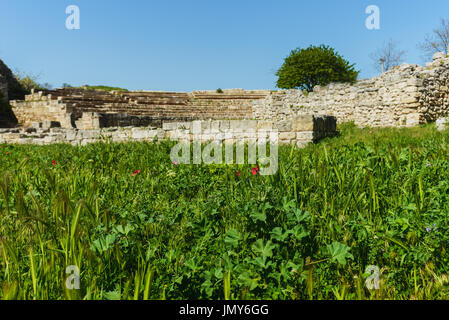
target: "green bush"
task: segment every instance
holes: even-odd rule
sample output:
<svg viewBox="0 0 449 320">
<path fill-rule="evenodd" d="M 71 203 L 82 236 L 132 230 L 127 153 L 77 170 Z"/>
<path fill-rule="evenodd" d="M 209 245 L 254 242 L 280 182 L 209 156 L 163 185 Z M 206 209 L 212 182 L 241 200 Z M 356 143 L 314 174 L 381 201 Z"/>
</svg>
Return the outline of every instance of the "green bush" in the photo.
<svg viewBox="0 0 449 320">
<path fill-rule="evenodd" d="M 277 87 L 285 89 L 292 89 L 296 88 L 306 90 L 310 92 L 317 85 L 324 86 L 332 82 L 348 82 L 352 83 L 356 81 L 358 76 L 359 72 L 354 70 L 354 64 L 351 64 L 342 57 L 332 48 L 328 46 L 323 45 L 319 46 L 311 46 L 306 49 L 302 49 L 298 48 L 292 51 L 276 74 L 278 76 Z"/>
<path fill-rule="evenodd" d="M 108 91 L 108 92 L 113 91 L 117 91 L 128 92 L 128 90 L 123 88 L 117 87 L 113 87 L 101 85 L 93 85 L 95 86 L 89 85 L 85 85 L 81 87 L 76 87 L 79 89 L 93 90 L 97 90 Z M 70 89 L 70 86 L 69 87 Z"/>
</svg>

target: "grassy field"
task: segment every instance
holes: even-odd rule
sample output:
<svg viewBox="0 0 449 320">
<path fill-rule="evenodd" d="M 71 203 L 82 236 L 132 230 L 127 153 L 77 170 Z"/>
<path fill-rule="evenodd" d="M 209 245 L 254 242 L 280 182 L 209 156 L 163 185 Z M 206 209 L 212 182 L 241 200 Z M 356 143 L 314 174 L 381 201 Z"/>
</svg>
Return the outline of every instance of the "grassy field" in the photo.
<svg viewBox="0 0 449 320">
<path fill-rule="evenodd" d="M 174 165 L 169 158 L 171 143 L 95 144 L 79 148 L 67 145 L 49 146 L 26 146 L 4 145 L 0 147 L 0 298 L 5 299 L 448 299 L 449 239 L 449 132 L 438 133 L 433 125 L 408 129 L 358 129 L 348 124 L 341 126 L 341 136 L 299 149 L 284 146 L 279 149 L 279 171 L 273 176 L 253 175 L 252 165 Z M 71 265 L 79 267 L 81 274 L 81 290 L 68 290 L 66 286 L 66 268 Z M 380 273 L 380 289 L 368 290 L 365 285 L 369 265 L 378 266 Z"/>
</svg>

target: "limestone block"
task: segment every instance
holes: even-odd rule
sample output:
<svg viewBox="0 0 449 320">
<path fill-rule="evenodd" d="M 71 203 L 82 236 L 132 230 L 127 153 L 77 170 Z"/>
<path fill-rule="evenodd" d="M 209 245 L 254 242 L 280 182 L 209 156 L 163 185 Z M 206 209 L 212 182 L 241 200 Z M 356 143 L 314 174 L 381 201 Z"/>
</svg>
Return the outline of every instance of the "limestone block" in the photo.
<svg viewBox="0 0 449 320">
<path fill-rule="evenodd" d="M 18 133 L 14 133 L 10 132 L 8 133 L 3 133 L 3 135 L 2 135 L 5 142 L 10 143 L 14 143 L 14 141 L 19 139 L 20 138 L 20 134 Z"/>
<path fill-rule="evenodd" d="M 438 52 L 434 54 L 432 58 L 434 62 L 435 61 L 440 60 L 445 58 L 446 57 L 446 53 L 444 52 Z"/>
<path fill-rule="evenodd" d="M 77 131 L 75 130 L 67 130 L 66 134 L 66 138 L 68 141 L 72 141 L 76 139 L 77 135 Z"/>
<path fill-rule="evenodd" d="M 80 129 L 79 134 L 81 134 L 82 139 L 96 139 L 100 138 L 100 130 L 96 129 L 98 130 L 81 130 Z"/>
<path fill-rule="evenodd" d="M 149 130 L 140 128 L 132 128 L 131 133 L 132 140 L 133 139 L 139 139 L 137 140 L 148 139 L 149 137 Z"/>
<path fill-rule="evenodd" d="M 164 122 L 162 126 L 162 129 L 165 130 L 176 130 L 178 125 L 178 123 L 176 122 L 172 122 L 168 123 Z"/>
<path fill-rule="evenodd" d="M 204 132 L 210 132 L 211 128 L 211 120 L 204 120 L 206 121 L 201 121 L 201 131 Z"/>
<path fill-rule="evenodd" d="M 211 120 L 211 124 L 210 131 L 212 133 L 216 133 L 220 132 L 220 121 L 216 120 L 212 121 Z"/>
<path fill-rule="evenodd" d="M 279 135 L 279 140 L 289 140 L 296 139 L 296 132 L 280 132 Z"/>
<path fill-rule="evenodd" d="M 222 132 L 226 132 L 230 130 L 230 121 L 228 120 L 220 120 L 220 131 Z"/>
<path fill-rule="evenodd" d="M 269 131 L 273 129 L 273 123 L 272 121 L 264 120 L 259 120 L 257 123 L 257 130 L 260 131 L 262 130 Z"/>
<path fill-rule="evenodd" d="M 409 127 L 416 126 L 420 124 L 420 114 L 418 113 L 411 113 L 413 114 L 408 114 L 406 118 L 406 126 Z"/>
<path fill-rule="evenodd" d="M 158 140 L 162 140 L 165 139 L 165 131 L 163 129 L 159 128 L 157 130 L 157 138 Z"/>
<path fill-rule="evenodd" d="M 292 131 L 292 121 L 290 120 L 284 120 L 276 123 L 275 128 L 280 132 L 288 132 Z"/>
<path fill-rule="evenodd" d="M 231 120 L 230 123 L 230 130 L 234 132 L 249 132 L 251 131 L 255 132 L 257 129 L 257 121 L 255 120 Z"/>
<path fill-rule="evenodd" d="M 440 118 L 436 120 L 436 126 L 438 131 L 443 131 L 449 128 L 448 126 L 449 122 L 449 118 Z"/>
<path fill-rule="evenodd" d="M 38 122 L 32 122 L 31 125 L 32 128 L 38 129 L 42 127 L 42 123 Z"/>
<path fill-rule="evenodd" d="M 154 139 L 157 135 L 158 134 L 158 130 L 156 129 L 151 129 L 149 130 L 148 131 L 148 136 L 150 139 Z"/>
</svg>

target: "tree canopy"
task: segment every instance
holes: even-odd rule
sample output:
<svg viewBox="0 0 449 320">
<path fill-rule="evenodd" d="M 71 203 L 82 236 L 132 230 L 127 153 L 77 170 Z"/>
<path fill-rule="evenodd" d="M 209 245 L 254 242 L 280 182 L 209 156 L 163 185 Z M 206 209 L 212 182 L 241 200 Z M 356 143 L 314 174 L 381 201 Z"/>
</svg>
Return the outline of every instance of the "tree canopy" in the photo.
<svg viewBox="0 0 449 320">
<path fill-rule="evenodd" d="M 359 72 L 354 70 L 354 64 L 351 64 L 341 56 L 332 48 L 328 46 L 322 45 L 320 46 L 311 46 L 305 49 L 298 48 L 291 51 L 290 55 L 286 58 L 283 65 L 276 73 L 278 77 L 277 83 L 277 87 L 285 89 L 304 89 L 308 91 L 313 91 L 314 86 L 318 85 L 323 86 L 333 82 L 355 82 L 358 76 Z"/>
</svg>

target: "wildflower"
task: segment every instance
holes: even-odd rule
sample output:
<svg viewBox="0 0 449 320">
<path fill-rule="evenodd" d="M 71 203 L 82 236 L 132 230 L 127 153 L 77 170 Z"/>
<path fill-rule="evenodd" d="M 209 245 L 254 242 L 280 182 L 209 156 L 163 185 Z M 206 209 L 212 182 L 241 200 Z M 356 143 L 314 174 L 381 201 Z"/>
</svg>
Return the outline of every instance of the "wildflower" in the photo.
<svg viewBox="0 0 449 320">
<path fill-rule="evenodd" d="M 131 174 L 133 177 L 141 173 L 141 171 L 139 170 L 135 170 L 135 172 L 134 170 L 132 174 Z"/>
<path fill-rule="evenodd" d="M 52 164 L 54 167 L 57 163 L 55 160 L 52 160 Z"/>
<path fill-rule="evenodd" d="M 178 164 L 175 160 L 173 163 L 176 167 Z"/>
<path fill-rule="evenodd" d="M 430 232 L 431 230 L 428 226 L 426 229 L 427 232 Z"/>
<path fill-rule="evenodd" d="M 257 166 L 254 168 L 252 168 L 252 173 L 253 175 L 257 175 L 259 171 L 259 167 Z"/>
<path fill-rule="evenodd" d="M 6 155 L 9 155 L 9 152 L 6 152 Z"/>
<path fill-rule="evenodd" d="M 378 240 L 376 239 L 378 239 L 378 236 L 376 235 L 374 235 L 374 239 Z"/>
<path fill-rule="evenodd" d="M 430 163 L 428 163 L 427 162 L 426 167 L 430 167 Z"/>
<path fill-rule="evenodd" d="M 238 171 L 236 172 L 237 176 L 239 176 L 240 178 L 241 174 L 239 171 Z"/>
</svg>

